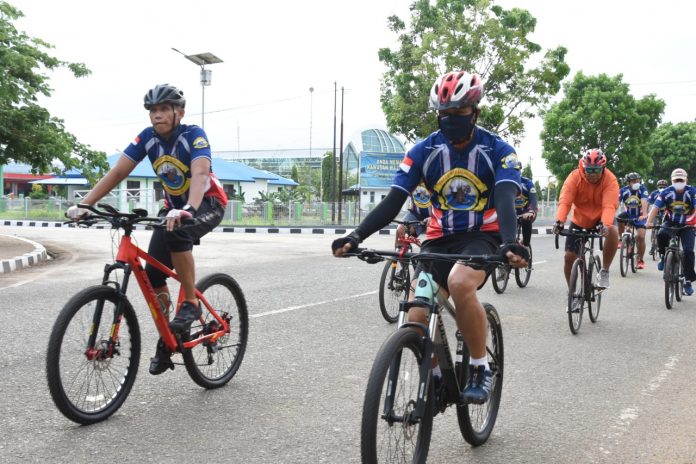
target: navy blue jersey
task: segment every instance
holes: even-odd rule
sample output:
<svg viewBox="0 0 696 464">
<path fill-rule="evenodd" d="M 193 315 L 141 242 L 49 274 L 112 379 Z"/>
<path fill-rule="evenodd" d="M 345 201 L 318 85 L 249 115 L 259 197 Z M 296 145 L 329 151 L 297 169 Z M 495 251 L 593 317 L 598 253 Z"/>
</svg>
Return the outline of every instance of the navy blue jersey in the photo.
<svg viewBox="0 0 696 464">
<path fill-rule="evenodd" d="M 619 202 L 623 204 L 625 209 L 628 213 L 629 219 L 636 219 L 640 217 L 642 205 L 641 199 L 646 199 L 647 201 L 648 195 L 647 189 L 642 183 L 638 190 L 632 190 L 630 186 L 625 186 L 620 189 L 619 194 Z"/>
<path fill-rule="evenodd" d="M 530 203 L 530 194 L 536 194 L 536 190 L 534 185 L 531 179 L 525 177 L 521 177 L 521 190 L 518 194 L 515 199 L 515 205 L 516 211 L 518 216 L 525 213 L 530 211 L 531 204 Z"/>
<path fill-rule="evenodd" d="M 663 189 L 662 190 L 658 189 L 650 193 L 648 197 L 648 204 L 653 206 L 657 197 Z M 661 208 L 659 209 L 664 210 L 664 206 Z"/>
<path fill-rule="evenodd" d="M 494 205 L 493 192 L 495 185 L 502 182 L 512 182 L 520 189 L 521 167 L 514 149 L 499 137 L 477 126 L 472 140 L 460 151 L 456 150 L 439 131 L 433 133 L 424 140 L 417 144 L 406 154 L 394 179 L 393 187 L 398 188 L 410 194 L 422 182 L 431 194 L 431 218 L 426 234 L 426 239 L 434 239 L 459 232 L 472 231 L 498 231 L 499 227 Z"/>
<path fill-rule="evenodd" d="M 181 208 L 187 203 L 190 184 L 192 161 L 203 156 L 212 162 L 211 150 L 205 133 L 202 128 L 194 125 L 179 125 L 175 133 L 166 141 L 160 138 L 151 127 L 145 128 L 124 151 L 125 156 L 137 163 L 148 157 L 157 176 L 160 180 L 167 196 L 167 206 L 171 208 Z M 221 184 L 212 173 L 205 188 L 205 195 L 215 197 L 224 207 L 228 201 Z"/>
<path fill-rule="evenodd" d="M 678 193 L 673 186 L 667 187 L 659 194 L 654 203 L 655 207 L 661 208 L 664 206 L 666 210 L 666 216 L 665 220 L 669 220 L 673 225 L 685 225 L 690 218 L 696 211 L 696 188 L 687 185 L 682 193 Z"/>
</svg>

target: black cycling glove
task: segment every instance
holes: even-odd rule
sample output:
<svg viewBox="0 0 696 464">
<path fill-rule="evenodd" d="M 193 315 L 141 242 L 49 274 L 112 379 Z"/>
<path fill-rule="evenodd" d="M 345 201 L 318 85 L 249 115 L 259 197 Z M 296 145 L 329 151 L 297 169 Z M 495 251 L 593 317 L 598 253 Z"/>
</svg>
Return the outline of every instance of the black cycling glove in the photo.
<svg viewBox="0 0 696 464">
<path fill-rule="evenodd" d="M 509 242 L 501 245 L 499 249 L 499 255 L 507 259 L 506 252 L 511 252 L 518 256 L 522 257 L 525 261 L 529 261 L 530 258 L 529 251 L 526 247 L 522 245 L 517 242 Z"/>
<path fill-rule="evenodd" d="M 557 221 L 554 225 L 552 231 L 554 234 L 558 235 L 564 228 L 564 223 L 560 221 Z"/>
<path fill-rule="evenodd" d="M 359 235 L 352 231 L 351 233 L 343 237 L 337 239 L 333 241 L 331 247 L 334 254 L 337 249 L 342 248 L 349 243 L 351 244 L 351 251 L 354 252 L 357 250 L 361 241 Z"/>
</svg>

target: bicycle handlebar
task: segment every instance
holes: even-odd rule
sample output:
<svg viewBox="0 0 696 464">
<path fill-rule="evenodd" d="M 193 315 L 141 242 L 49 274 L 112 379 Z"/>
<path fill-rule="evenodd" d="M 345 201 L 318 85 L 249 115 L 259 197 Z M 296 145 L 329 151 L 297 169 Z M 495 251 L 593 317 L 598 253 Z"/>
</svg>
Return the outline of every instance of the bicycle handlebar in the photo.
<svg viewBox="0 0 696 464">
<path fill-rule="evenodd" d="M 559 250 L 559 236 L 573 236 L 584 239 L 596 238 L 601 239 L 603 236 L 596 230 L 576 229 L 571 230 L 562 230 L 555 234 L 555 248 Z"/>
<path fill-rule="evenodd" d="M 132 213 L 120 212 L 109 204 L 99 203 L 95 206 L 84 204 L 78 204 L 77 207 L 88 210 L 93 213 L 86 217 L 75 220 L 67 221 L 65 223 L 74 223 L 80 226 L 89 227 L 100 222 L 108 222 L 115 228 L 132 228 L 133 225 L 140 223 L 149 223 L 148 225 L 155 228 L 162 228 L 166 227 L 166 219 L 163 217 L 148 217 L 148 212 L 144 209 L 134 209 Z M 182 218 L 181 223 L 187 225 L 194 225 L 199 221 L 194 218 Z"/>
<path fill-rule="evenodd" d="M 508 264 L 507 258 L 497 254 L 481 255 L 454 254 L 434 253 L 419 253 L 407 252 L 402 255 L 398 252 L 393 251 L 359 248 L 356 250 L 345 254 L 346 257 L 356 257 L 371 264 L 383 261 L 392 258 L 399 258 L 414 262 L 438 260 L 444 261 L 457 262 L 484 267 L 492 266 L 496 266 L 500 264 Z"/>
</svg>

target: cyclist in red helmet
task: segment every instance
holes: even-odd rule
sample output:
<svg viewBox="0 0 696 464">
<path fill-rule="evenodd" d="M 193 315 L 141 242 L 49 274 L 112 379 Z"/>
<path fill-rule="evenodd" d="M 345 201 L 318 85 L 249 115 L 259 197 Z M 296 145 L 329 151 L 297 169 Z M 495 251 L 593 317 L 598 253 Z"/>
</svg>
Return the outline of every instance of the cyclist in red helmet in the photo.
<svg viewBox="0 0 696 464">
<path fill-rule="evenodd" d="M 461 254 L 500 254 L 507 257 L 513 267 L 525 267 L 529 258 L 528 250 L 516 241 L 516 226 L 515 197 L 520 190 L 521 168 L 514 148 L 497 136 L 476 125 L 479 110 L 478 105 L 483 95 L 483 86 L 479 75 L 457 70 L 436 78 L 430 94 L 430 106 L 437 111 L 439 129 L 414 146 L 405 156 L 395 176 L 390 192 L 361 223 L 354 232 L 331 243 L 334 256 L 339 257 L 357 247 L 359 243 L 388 224 L 398 213 L 409 195 L 422 183 L 430 193 L 431 211 L 422 252 Z M 469 349 L 469 374 L 466 386 L 460 397 L 462 402 L 481 404 L 486 402 L 491 392 L 492 378 L 486 350 L 487 322 L 485 312 L 477 296 L 477 288 L 485 282 L 486 273 L 463 264 L 438 261 L 426 266 L 440 287 L 448 292 L 455 304 L 457 324 Z M 409 321 L 425 322 L 427 314 L 420 308 L 410 308 Z M 439 375 L 435 366 L 434 380 L 437 386 Z"/>
<path fill-rule="evenodd" d="M 603 250 L 602 268 L 597 278 L 596 286 L 602 288 L 609 288 L 609 269 L 617 250 L 618 242 L 618 230 L 615 216 L 618 208 L 619 186 L 616 176 L 606 167 L 606 157 L 602 151 L 596 148 L 585 151 L 579 162 L 578 168 L 572 171 L 563 184 L 560 194 L 554 233 L 559 233 L 563 228 L 572 206 L 573 210 L 570 229 L 590 229 L 600 226 L 602 235 L 606 238 Z M 573 236 L 566 236 L 564 272 L 568 283 L 572 266 L 579 252 L 577 239 Z"/>
</svg>

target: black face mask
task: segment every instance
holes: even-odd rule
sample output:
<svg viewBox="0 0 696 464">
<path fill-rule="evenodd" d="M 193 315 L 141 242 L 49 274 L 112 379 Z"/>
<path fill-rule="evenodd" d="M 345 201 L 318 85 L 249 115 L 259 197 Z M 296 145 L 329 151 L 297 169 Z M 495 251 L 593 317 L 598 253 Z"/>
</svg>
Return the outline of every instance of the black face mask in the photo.
<svg viewBox="0 0 696 464">
<path fill-rule="evenodd" d="M 476 112 L 472 112 L 470 115 L 458 115 L 438 116 L 438 123 L 441 133 L 453 144 L 461 143 L 469 139 L 475 126 Z"/>
</svg>

